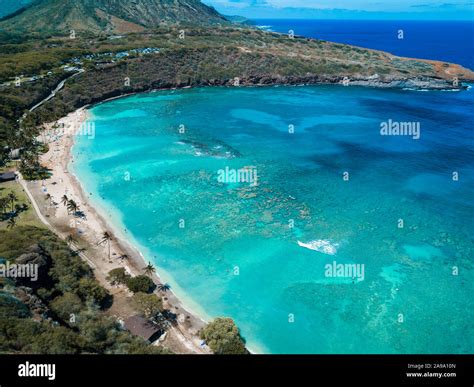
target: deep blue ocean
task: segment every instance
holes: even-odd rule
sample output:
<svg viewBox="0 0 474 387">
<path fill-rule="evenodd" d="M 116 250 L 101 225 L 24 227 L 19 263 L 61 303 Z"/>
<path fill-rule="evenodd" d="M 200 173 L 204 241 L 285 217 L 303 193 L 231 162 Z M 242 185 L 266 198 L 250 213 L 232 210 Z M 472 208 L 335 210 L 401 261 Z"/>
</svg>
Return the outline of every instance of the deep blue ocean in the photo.
<svg viewBox="0 0 474 387">
<path fill-rule="evenodd" d="M 371 21 L 349 20 L 299 20 L 277 19 L 257 19 L 257 24 L 275 32 L 288 33 L 289 30 L 293 30 L 295 34 L 319 39 L 386 51 L 396 55 L 424 59 L 440 60 L 460 64 L 467 68 L 474 69 L 474 21 Z M 398 30 L 403 30 L 404 39 L 398 39 Z"/>
</svg>

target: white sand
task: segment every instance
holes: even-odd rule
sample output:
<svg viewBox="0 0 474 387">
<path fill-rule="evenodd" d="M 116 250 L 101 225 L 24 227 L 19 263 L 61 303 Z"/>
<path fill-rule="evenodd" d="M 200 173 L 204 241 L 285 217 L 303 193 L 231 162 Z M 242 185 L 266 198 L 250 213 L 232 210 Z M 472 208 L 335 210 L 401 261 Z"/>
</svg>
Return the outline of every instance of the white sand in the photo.
<svg viewBox="0 0 474 387">
<path fill-rule="evenodd" d="M 69 235 L 73 235 L 77 242 L 76 246 L 88 249 L 79 255 L 93 268 L 97 280 L 114 295 L 114 303 L 108 313 L 119 318 L 123 319 L 135 313 L 130 302 L 131 293 L 123 287 L 112 287 L 106 280 L 107 273 L 114 268 L 125 267 L 128 272 L 135 274 L 141 274 L 145 263 L 140 253 L 126 241 L 121 240 L 114 235 L 114 229 L 113 225 L 108 224 L 96 209 L 92 207 L 75 176 L 68 171 L 68 163 L 74 161 L 71 151 L 76 133 L 80 133 L 80 125 L 87 120 L 88 112 L 83 108 L 61 119 L 57 123 L 61 128 L 64 124 L 64 129 L 53 129 L 53 124 L 48 124 L 40 139 L 48 143 L 50 148 L 48 152 L 42 156 L 42 164 L 51 170 L 52 178 L 39 182 L 27 182 L 27 186 L 49 227 L 64 239 Z M 164 304 L 169 310 L 177 315 L 179 322 L 169 330 L 163 344 L 177 353 L 210 353 L 209 349 L 200 345 L 201 341 L 196 332 L 206 323 L 186 309 L 171 291 L 162 294 L 164 300 Z M 86 219 L 80 219 L 69 214 L 66 207 L 61 203 L 61 199 L 64 195 L 75 201 L 86 215 Z M 111 259 L 109 260 L 107 247 L 97 245 L 105 231 L 114 236 L 111 245 Z M 54 203 L 50 206 L 49 201 L 45 199 L 47 192 L 51 195 Z M 125 254 L 130 258 L 124 260 L 118 259 Z M 155 283 L 160 283 L 159 276 L 154 276 Z"/>
</svg>

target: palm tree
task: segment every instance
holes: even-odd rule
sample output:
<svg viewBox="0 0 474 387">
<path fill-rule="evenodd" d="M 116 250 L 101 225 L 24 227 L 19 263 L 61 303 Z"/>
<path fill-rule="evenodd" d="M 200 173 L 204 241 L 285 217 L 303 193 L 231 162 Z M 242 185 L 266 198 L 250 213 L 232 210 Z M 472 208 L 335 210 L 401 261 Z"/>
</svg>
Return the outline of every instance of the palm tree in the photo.
<svg viewBox="0 0 474 387">
<path fill-rule="evenodd" d="M 9 199 L 7 197 L 4 197 L 0 198 L 0 209 L 2 213 L 5 213 L 6 209 L 7 208 L 9 203 Z"/>
<path fill-rule="evenodd" d="M 15 201 L 19 200 L 13 191 L 8 194 L 8 199 L 11 203 L 11 211 L 13 214 L 14 210 L 14 207 Z"/>
<path fill-rule="evenodd" d="M 118 257 L 118 259 L 122 261 L 124 260 L 128 260 L 129 258 L 130 257 L 126 254 L 124 254 Z"/>
<path fill-rule="evenodd" d="M 148 276 L 152 276 L 155 272 L 155 267 L 149 262 L 147 266 L 144 268 L 143 269 L 144 274 Z"/>
<path fill-rule="evenodd" d="M 72 244 L 77 242 L 77 241 L 72 234 L 70 234 L 65 238 L 67 239 L 65 239 L 68 244 Z"/>
<path fill-rule="evenodd" d="M 7 223 L 7 229 L 13 230 L 12 229 L 16 226 L 16 219 L 12 217 L 12 218 L 9 219 Z"/>
<path fill-rule="evenodd" d="M 158 290 L 163 292 L 165 293 L 172 288 L 171 287 L 169 284 L 165 283 L 166 284 L 159 284 L 157 288 L 158 288 Z"/>
<path fill-rule="evenodd" d="M 48 201 L 49 201 L 49 205 L 51 206 L 53 201 L 53 198 L 48 192 L 45 197 L 45 200 Z"/>
<path fill-rule="evenodd" d="M 75 201 L 71 199 L 71 200 L 68 201 L 67 207 L 68 213 L 72 213 L 75 214 L 78 210 L 79 212 L 79 207 Z"/>
<path fill-rule="evenodd" d="M 68 195 L 63 195 L 61 199 L 61 203 L 65 206 L 67 206 L 67 205 L 69 201 L 68 197 L 66 196 Z"/>
<path fill-rule="evenodd" d="M 98 245 L 104 245 L 104 244 L 108 246 L 108 256 L 110 261 L 111 251 L 111 245 L 112 237 L 107 231 L 103 233 L 102 238 L 99 242 Z"/>
</svg>

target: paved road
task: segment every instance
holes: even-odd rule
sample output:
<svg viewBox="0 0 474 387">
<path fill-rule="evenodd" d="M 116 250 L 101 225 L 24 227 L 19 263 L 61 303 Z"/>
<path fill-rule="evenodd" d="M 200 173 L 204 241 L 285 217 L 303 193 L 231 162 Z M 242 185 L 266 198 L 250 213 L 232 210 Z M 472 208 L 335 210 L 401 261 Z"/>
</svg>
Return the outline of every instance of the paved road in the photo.
<svg viewBox="0 0 474 387">
<path fill-rule="evenodd" d="M 56 87 L 51 93 L 51 94 L 28 110 L 31 112 L 33 111 L 54 97 L 55 97 L 56 93 L 60 91 L 64 86 L 67 80 L 68 80 L 76 76 L 85 72 L 85 70 L 81 69 L 79 71 L 73 74 L 59 83 Z"/>
</svg>

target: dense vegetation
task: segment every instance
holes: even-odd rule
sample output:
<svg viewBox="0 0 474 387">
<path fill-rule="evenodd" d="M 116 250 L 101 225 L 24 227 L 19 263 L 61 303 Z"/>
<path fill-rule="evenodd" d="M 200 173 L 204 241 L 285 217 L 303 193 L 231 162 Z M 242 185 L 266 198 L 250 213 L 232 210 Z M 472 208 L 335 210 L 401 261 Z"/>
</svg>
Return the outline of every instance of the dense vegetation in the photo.
<svg viewBox="0 0 474 387">
<path fill-rule="evenodd" d="M 0 221 L 0 264 L 33 264 L 38 266 L 38 279 L 0 276 L 0 353 L 32 353 L 47 354 L 106 353 L 157 354 L 170 353 L 166 349 L 150 345 L 124 331 L 115 318 L 107 317 L 104 312 L 111 306 L 113 299 L 109 292 L 97 282 L 91 269 L 68 245 L 42 226 L 26 226 L 27 218 L 22 211 L 32 212 L 23 193 L 18 189 L 3 196 L 1 212 L 4 216 Z M 133 293 L 132 304 L 136 312 L 166 330 L 169 325 L 176 323 L 176 317 L 171 311 L 164 309 L 161 297 L 153 292 L 155 285 L 149 276 L 155 271 L 151 263 L 143 269 L 144 275 L 130 276 L 123 267 L 110 270 L 107 279 L 112 285 L 125 285 Z M 200 332 L 201 337 L 216 354 L 246 354 L 247 350 L 237 328 L 231 319 L 215 319 Z M 163 283 L 158 290 L 165 292 L 170 287 Z M 12 188 L 19 185 L 12 182 Z"/>
<path fill-rule="evenodd" d="M 50 232 L 41 228 L 19 226 L 10 230 L 0 230 L 0 256 L 4 261 L 39 264 L 39 280 L 0 278 L 0 353 L 31 353 L 54 354 L 85 353 L 166 353 L 163 348 L 147 345 L 142 339 L 132 336 L 121 328 L 116 320 L 105 316 L 102 312 L 111 302 L 111 295 L 95 281 L 91 270 L 67 245 Z M 145 313 L 158 307 L 157 303 L 138 296 L 137 301 Z"/>
<path fill-rule="evenodd" d="M 228 318 L 217 318 L 211 322 L 204 328 L 200 331 L 200 336 L 212 350 L 216 354 L 248 354 L 244 341 L 241 336 L 238 328 L 232 319 Z"/>
<path fill-rule="evenodd" d="M 152 279 L 145 275 L 140 275 L 133 277 L 126 272 L 124 268 L 117 268 L 110 271 L 107 278 L 109 282 L 113 285 L 126 285 L 131 292 L 136 293 L 148 293 L 154 290 L 155 286 L 156 287 Z"/>
</svg>

